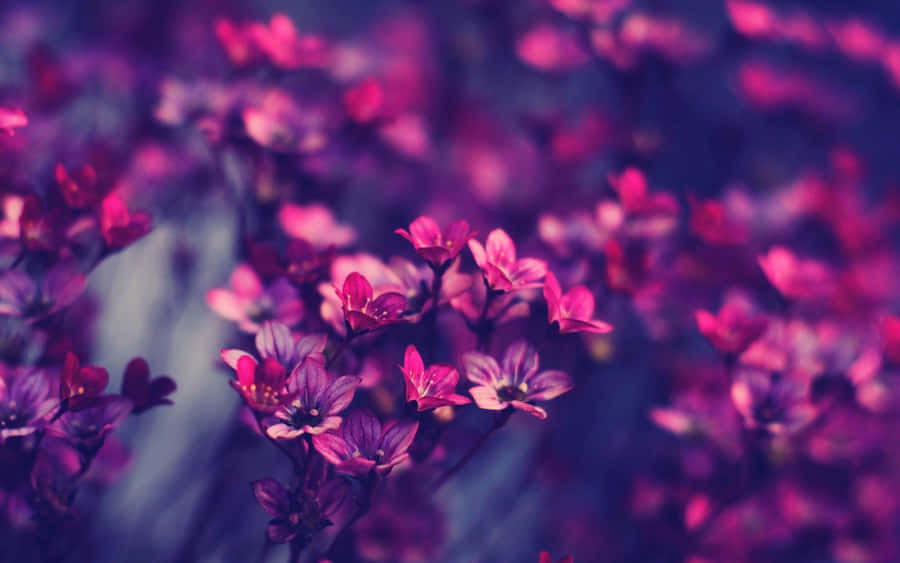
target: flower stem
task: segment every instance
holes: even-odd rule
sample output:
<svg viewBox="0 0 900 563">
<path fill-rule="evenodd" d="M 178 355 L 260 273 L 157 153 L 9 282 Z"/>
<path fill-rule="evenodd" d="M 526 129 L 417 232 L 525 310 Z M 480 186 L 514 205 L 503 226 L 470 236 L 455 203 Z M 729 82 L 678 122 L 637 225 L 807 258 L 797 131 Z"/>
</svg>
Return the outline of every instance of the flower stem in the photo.
<svg viewBox="0 0 900 563">
<path fill-rule="evenodd" d="M 303 474 L 303 467 L 293 454 L 283 445 L 276 439 L 269 436 L 262 424 L 262 418 L 260 414 L 254 412 L 254 416 L 259 430 L 266 439 L 271 443 L 280 451 L 289 458 L 298 476 Z"/>
<path fill-rule="evenodd" d="M 466 464 L 486 443 L 493 433 L 504 426 L 514 411 L 509 408 L 497 414 L 491 427 L 467 452 L 460 460 L 439 478 L 435 485 L 434 490 L 438 490 Z"/>
</svg>

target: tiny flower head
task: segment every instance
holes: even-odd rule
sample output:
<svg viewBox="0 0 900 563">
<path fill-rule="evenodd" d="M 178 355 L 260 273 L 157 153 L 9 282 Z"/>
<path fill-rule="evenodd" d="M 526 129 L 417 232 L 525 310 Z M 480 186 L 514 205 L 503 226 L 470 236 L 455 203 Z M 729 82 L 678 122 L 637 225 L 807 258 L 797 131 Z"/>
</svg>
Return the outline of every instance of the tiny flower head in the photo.
<svg viewBox="0 0 900 563">
<path fill-rule="evenodd" d="M 760 266 L 772 285 L 785 297 L 806 300 L 825 298 L 832 294 L 835 289 L 834 274 L 828 266 L 816 260 L 799 258 L 791 251 L 785 247 L 775 246 L 767 254 L 758 258 L 758 262 Z"/>
<path fill-rule="evenodd" d="M 176 384 L 172 379 L 166 376 L 160 376 L 151 379 L 150 369 L 147 361 L 142 358 L 134 358 L 126 366 L 122 382 L 122 395 L 130 399 L 133 403 L 133 413 L 138 414 L 159 405 L 172 405 L 173 401 L 167 397 L 176 390 Z"/>
<path fill-rule="evenodd" d="M 810 422 L 816 416 L 816 409 L 811 400 L 809 382 L 803 377 L 789 373 L 771 372 L 755 368 L 746 367 L 739 370 L 735 376 L 731 389 L 732 402 L 743 417 L 746 425 L 751 428 L 762 428 L 774 434 L 796 431 Z"/>
<path fill-rule="evenodd" d="M 75 354 L 68 352 L 60 376 L 60 384 L 59 397 L 61 401 L 66 401 L 67 409 L 73 411 L 81 410 L 99 404 L 100 399 L 107 386 L 109 379 L 109 374 L 104 368 L 97 366 L 81 366 L 79 360 Z"/>
<path fill-rule="evenodd" d="M 0 107 L 0 131 L 4 132 L 9 135 L 13 135 L 16 128 L 20 128 L 26 126 L 28 122 L 27 116 L 25 114 L 21 109 L 15 109 Z"/>
<path fill-rule="evenodd" d="M 563 294 L 561 287 L 555 275 L 548 271 L 545 279 L 543 293 L 548 306 L 548 319 L 551 324 L 557 323 L 562 334 L 580 332 L 607 333 L 612 330 L 612 326 L 601 321 L 592 319 L 595 306 L 593 294 L 584 286 L 578 286 Z"/>
<path fill-rule="evenodd" d="M 468 223 L 462 219 L 451 223 L 443 233 L 435 220 L 427 216 L 420 216 L 411 223 L 408 231 L 399 228 L 394 232 L 403 237 L 413 245 L 417 253 L 435 269 L 439 270 L 447 263 L 456 258 L 475 233 L 469 229 Z"/>
<path fill-rule="evenodd" d="M 274 439 L 293 439 L 305 434 L 316 435 L 339 427 L 342 419 L 339 415 L 351 402 L 359 382 L 359 378 L 348 376 L 335 378 L 328 373 L 323 362 L 313 358 L 307 358 L 292 371 L 287 384 L 287 393 L 294 399 L 274 412 L 278 422 L 267 428 L 267 434 Z"/>
<path fill-rule="evenodd" d="M 422 411 L 444 406 L 468 404 L 471 400 L 455 393 L 455 389 L 460 375 L 452 366 L 440 364 L 431 365 L 426 368 L 418 351 L 413 345 L 409 345 L 405 352 L 404 363 L 401 369 L 404 376 L 406 387 L 406 398 L 407 402 L 416 401 L 418 410 Z"/>
<path fill-rule="evenodd" d="M 63 436 L 86 448 L 92 449 L 100 447 L 108 434 L 122 423 L 132 411 L 133 405 L 129 398 L 113 395 L 102 396 L 96 404 L 76 412 L 69 411 L 62 415 L 54 426 L 50 430 L 54 435 Z"/>
<path fill-rule="evenodd" d="M 295 494 L 290 493 L 277 481 L 271 478 L 267 478 L 251 483 L 255 498 L 262 508 L 273 517 L 267 528 L 268 539 L 274 543 L 287 543 L 299 535 L 307 539 L 317 532 L 332 524 L 331 518 L 338 510 L 346 497 L 347 489 L 346 485 L 337 479 L 323 483 L 315 492 L 303 488 Z"/>
<path fill-rule="evenodd" d="M 30 277 L 19 270 L 9 270 L 0 275 L 0 315 L 9 315 L 23 318 L 33 321 L 41 319 L 54 313 L 73 302 L 82 292 L 86 285 L 86 277 L 67 263 L 60 263 L 49 270 L 37 283 Z"/>
<path fill-rule="evenodd" d="M 488 236 L 485 246 L 475 240 L 469 240 L 468 245 L 477 264 L 482 271 L 487 285 L 491 290 L 507 292 L 540 287 L 540 281 L 545 275 L 547 268 L 545 261 L 532 258 L 517 259 L 515 245 L 507 233 L 501 229 L 495 229 Z"/>
<path fill-rule="evenodd" d="M 469 352 L 463 358 L 464 371 L 469 380 L 476 385 L 469 391 L 478 406 L 483 409 L 492 410 L 503 410 L 509 407 L 521 410 L 542 419 L 547 417 L 546 411 L 531 402 L 550 400 L 570 390 L 574 385 L 570 376 L 562 371 L 552 370 L 538 373 L 539 359 L 536 351 L 522 339 L 509 346 L 505 353 L 502 367 L 490 356 L 477 352 Z"/>
<path fill-rule="evenodd" d="M 241 394 L 250 408 L 259 413 L 271 414 L 291 398 L 285 391 L 287 371 L 275 358 L 264 358 L 260 363 L 248 355 L 243 355 L 237 361 L 237 379 L 230 382 L 233 388 Z"/>
<path fill-rule="evenodd" d="M 103 199 L 99 212 L 99 220 L 102 234 L 109 250 L 119 250 L 129 245 L 149 233 L 152 226 L 152 221 L 149 214 L 142 212 L 130 212 L 124 201 L 118 193 L 112 192 Z"/>
<path fill-rule="evenodd" d="M 288 326 L 293 326 L 303 318 L 304 312 L 303 303 L 294 287 L 284 278 L 279 278 L 268 286 L 264 286 L 262 281 L 252 267 L 246 264 L 240 264 L 231 275 L 231 289 L 219 288 L 210 290 L 207 294 L 207 302 L 214 311 L 227 320 L 237 322 L 239 328 L 244 332 L 255 333 L 260 329 L 262 323 L 267 320 L 276 320 Z"/>
<path fill-rule="evenodd" d="M 317 451 L 341 473 L 360 476 L 368 473 L 372 470 L 386 471 L 407 460 L 409 456 L 407 452 L 415 437 L 418 426 L 417 422 L 400 421 L 383 427 L 378 418 L 370 410 L 355 410 L 348 415 L 338 430 L 313 436 L 313 444 Z"/>
<path fill-rule="evenodd" d="M 345 320 L 353 333 L 362 333 L 374 330 L 386 325 L 399 322 L 402 314 L 406 307 L 406 299 L 402 294 L 394 292 L 386 292 L 373 299 L 373 288 L 367 279 L 361 274 L 356 271 L 347 276 L 341 289 L 335 288 L 335 292 L 341 300 Z"/>
<path fill-rule="evenodd" d="M 721 353 L 735 357 L 740 354 L 762 335 L 767 326 L 767 320 L 761 316 L 754 314 L 747 302 L 733 299 L 725 302 L 716 315 L 706 310 L 696 310 L 695 315 L 696 322 L 700 331 Z"/>
</svg>

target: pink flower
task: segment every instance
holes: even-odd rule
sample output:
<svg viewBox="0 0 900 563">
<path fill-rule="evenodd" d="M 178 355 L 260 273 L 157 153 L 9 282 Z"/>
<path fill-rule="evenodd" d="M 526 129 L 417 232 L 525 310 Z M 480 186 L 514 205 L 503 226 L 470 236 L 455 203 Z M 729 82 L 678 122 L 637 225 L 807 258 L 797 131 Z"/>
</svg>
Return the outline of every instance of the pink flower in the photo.
<svg viewBox="0 0 900 563">
<path fill-rule="evenodd" d="M 110 250 L 120 250 L 149 233 L 152 226 L 152 220 L 148 213 L 140 212 L 130 212 L 121 196 L 115 193 L 111 193 L 103 199 L 99 212 L 99 220 L 102 234 L 107 245 Z"/>
<path fill-rule="evenodd" d="M 741 300 L 732 299 L 725 302 L 716 315 L 704 310 L 696 310 L 695 315 L 696 322 L 699 330 L 713 345 L 719 352 L 734 357 L 740 354 L 762 335 L 768 324 L 765 318 L 754 314 L 749 303 Z"/>
<path fill-rule="evenodd" d="M 416 401 L 418 412 L 448 405 L 460 405 L 470 403 L 469 399 L 455 393 L 455 389 L 460 375 L 452 366 L 441 364 L 434 364 L 426 368 L 420 355 L 415 346 L 409 345 L 405 350 L 404 363 L 401 369 L 404 376 L 406 387 L 406 398 L 407 402 Z"/>
<path fill-rule="evenodd" d="M 266 431 L 269 436 L 276 439 L 293 439 L 305 434 L 314 435 L 339 428 L 342 419 L 338 415 L 351 403 L 360 378 L 350 376 L 332 377 L 327 371 L 323 362 L 314 358 L 308 358 L 295 367 L 288 379 L 287 392 L 290 396 L 295 397 L 291 403 L 282 407 L 275 412 L 275 417 L 280 421 L 268 427 Z"/>
<path fill-rule="evenodd" d="M 414 247 L 418 255 L 428 262 L 434 270 L 439 270 L 459 255 L 465 245 L 475 234 L 464 219 L 451 223 L 443 233 L 435 220 L 427 216 L 420 216 L 410 224 L 409 231 L 398 229 L 394 232 L 409 241 Z"/>
<path fill-rule="evenodd" d="M 833 272 L 823 263 L 815 260 L 798 258 L 795 254 L 785 247 L 778 246 L 771 248 L 768 254 L 758 258 L 758 262 L 766 276 L 775 288 L 786 297 L 791 298 L 809 300 L 826 298 L 835 292 L 836 286 Z"/>
<path fill-rule="evenodd" d="M 292 21 L 285 14 L 276 14 L 271 18 L 268 26 L 261 23 L 254 23 L 249 26 L 249 33 L 255 44 L 262 52 L 266 54 L 274 65 L 288 70 L 324 66 L 329 61 L 330 53 L 330 48 L 327 42 L 319 36 L 313 35 L 299 35 Z"/>
<path fill-rule="evenodd" d="M 475 240 L 469 240 L 468 245 L 477 264 L 482 270 L 486 282 L 489 288 L 496 291 L 514 291 L 541 287 L 540 280 L 546 275 L 547 267 L 544 261 L 532 258 L 517 259 L 515 245 L 506 232 L 501 229 L 495 229 L 488 236 L 485 246 Z"/>
<path fill-rule="evenodd" d="M 314 447 L 329 462 L 333 464 L 338 472 L 361 476 L 372 470 L 381 471 L 389 470 L 408 459 L 409 455 L 407 451 L 414 439 L 418 428 L 418 422 L 397 422 L 383 427 L 378 418 L 370 410 L 355 410 L 349 414 L 337 432 L 330 432 L 316 435 L 312 438 Z"/>
<path fill-rule="evenodd" d="M 593 294 L 584 286 L 577 286 L 563 294 L 557 278 L 552 272 L 548 271 L 545 279 L 543 293 L 548 305 L 548 319 L 551 324 L 557 323 L 561 334 L 582 332 L 603 333 L 609 333 L 613 327 L 606 323 L 591 318 L 594 312 L 595 304 Z"/>
<path fill-rule="evenodd" d="M 294 287 L 285 278 L 280 278 L 265 288 L 258 275 L 249 265 L 241 264 L 234 270 L 230 281 L 231 289 L 218 288 L 210 290 L 207 294 L 207 302 L 214 311 L 225 319 L 239 323 L 238 327 L 244 332 L 255 333 L 260 329 L 261 323 L 267 320 L 276 320 L 288 326 L 293 326 L 303 318 L 304 312 L 303 303 Z"/>
<path fill-rule="evenodd" d="M 270 414 L 292 399 L 285 389 L 287 371 L 275 358 L 266 358 L 258 363 L 251 357 L 245 355 L 238 358 L 236 367 L 237 379 L 229 382 L 232 387 L 241 394 L 250 408 L 259 413 Z"/>
<path fill-rule="evenodd" d="M 502 410 L 512 407 L 523 411 L 542 419 L 547 417 L 546 410 L 530 403 L 534 401 L 546 401 L 559 396 L 572 389 L 574 384 L 570 376 L 564 372 L 556 370 L 546 371 L 538 373 L 539 359 L 536 351 L 522 339 L 509 346 L 505 352 L 502 369 L 492 357 L 478 352 L 469 352 L 463 358 L 463 365 L 467 378 L 476 385 L 469 391 L 477 405 L 485 410 Z"/>
<path fill-rule="evenodd" d="M 279 209 L 278 216 L 279 223 L 286 234 L 296 239 L 304 240 L 313 246 L 317 251 L 331 247 L 343 247 L 352 244 L 356 238 L 356 233 L 353 227 L 338 222 L 330 209 L 323 204 L 315 203 L 304 206 L 292 203 L 286 203 Z"/>
<path fill-rule="evenodd" d="M 892 315 L 888 315 L 882 321 L 879 328 L 881 343 L 884 353 L 885 359 L 889 362 L 896 365 L 900 365 L 900 317 Z"/>
<path fill-rule="evenodd" d="M 365 277 L 357 272 L 353 272 L 345 279 L 342 289 L 335 288 L 335 292 L 341 300 L 345 320 L 352 333 L 357 334 L 368 332 L 399 321 L 401 315 L 406 307 L 406 298 L 398 292 L 386 292 L 373 299 L 373 290 L 371 285 Z"/>
<path fill-rule="evenodd" d="M 59 397 L 61 401 L 66 401 L 67 410 L 77 411 L 99 404 L 99 400 L 108 385 L 109 375 L 106 369 L 96 366 L 81 366 L 79 359 L 75 354 L 68 352 L 60 375 L 60 382 Z"/>
<path fill-rule="evenodd" d="M 383 109 L 384 101 L 384 90 L 376 79 L 372 78 L 368 78 L 349 89 L 344 94 L 343 100 L 347 112 L 351 119 L 359 123 L 368 123 L 378 118 Z"/>
<path fill-rule="evenodd" d="M 28 119 L 24 112 L 20 109 L 15 109 L 0 107 L 0 130 L 10 135 L 14 135 L 14 129 L 23 127 L 28 124 Z"/>
</svg>

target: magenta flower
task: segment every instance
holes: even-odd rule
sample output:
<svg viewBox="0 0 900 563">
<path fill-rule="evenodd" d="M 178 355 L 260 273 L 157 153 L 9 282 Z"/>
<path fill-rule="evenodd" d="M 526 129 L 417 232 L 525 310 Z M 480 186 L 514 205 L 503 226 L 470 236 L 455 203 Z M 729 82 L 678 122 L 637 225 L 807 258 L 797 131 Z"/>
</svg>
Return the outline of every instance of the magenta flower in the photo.
<svg viewBox="0 0 900 563">
<path fill-rule="evenodd" d="M 570 376 L 563 371 L 553 370 L 538 373 L 539 361 L 537 352 L 522 339 L 509 346 L 505 352 L 502 369 L 493 357 L 477 352 L 470 352 L 464 355 L 463 364 L 466 375 L 476 386 L 469 390 L 478 407 L 488 410 L 503 410 L 511 407 L 524 411 L 543 420 L 548 416 L 543 408 L 530 404 L 534 401 L 544 401 L 552 399 L 572 389 L 574 384 Z"/>
<path fill-rule="evenodd" d="M 0 444 L 10 437 L 25 436 L 34 432 L 43 424 L 50 413 L 58 405 L 58 401 L 52 396 L 50 381 L 47 373 L 41 370 L 10 369 L 0 364 Z"/>
<path fill-rule="evenodd" d="M 38 283 L 19 270 L 7 270 L 0 278 L 0 315 L 8 315 L 25 318 L 32 321 L 46 317 L 71 304 L 83 291 L 86 285 L 86 277 L 65 263 L 60 263 L 47 272 Z"/>
<path fill-rule="evenodd" d="M 280 421 L 268 427 L 266 431 L 269 436 L 276 439 L 293 439 L 305 434 L 314 435 L 339 428 L 342 419 L 338 414 L 350 405 L 359 382 L 359 377 L 345 376 L 335 378 L 329 375 L 323 362 L 312 358 L 307 358 L 293 370 L 288 379 L 287 392 L 289 396 L 295 397 L 291 403 L 282 407 L 275 412 L 275 417 Z"/>
<path fill-rule="evenodd" d="M 725 302 L 716 315 L 704 310 L 696 310 L 695 315 L 698 329 L 721 353 L 735 357 L 741 353 L 763 334 L 768 324 L 766 319 L 753 313 L 748 303 L 742 301 L 732 300 Z"/>
<path fill-rule="evenodd" d="M 561 334 L 582 332 L 603 333 L 609 333 L 613 327 L 605 322 L 592 319 L 595 307 L 594 295 L 584 286 L 577 286 L 563 294 L 557 278 L 552 272 L 548 271 L 545 279 L 543 293 L 548 306 L 548 319 L 551 324 L 557 323 Z"/>
<path fill-rule="evenodd" d="M 232 289 L 219 288 L 210 290 L 207 294 L 207 300 L 210 307 L 223 318 L 238 323 L 238 327 L 244 332 L 255 333 L 259 330 L 262 323 L 267 320 L 277 320 L 288 326 L 293 326 L 303 318 L 304 312 L 303 303 L 294 287 L 286 279 L 281 278 L 272 283 L 269 287 L 265 287 L 257 274 L 249 265 L 241 264 L 233 272 L 230 282 Z"/>
<path fill-rule="evenodd" d="M 241 394 L 250 408 L 259 413 L 271 414 L 292 398 L 285 390 L 287 370 L 275 358 L 264 358 L 259 364 L 249 354 L 237 358 L 236 364 L 237 380 L 230 381 L 231 386 Z"/>
<path fill-rule="evenodd" d="M 770 249 L 767 255 L 758 257 L 758 263 L 773 286 L 785 297 L 806 300 L 823 299 L 832 295 L 836 288 L 836 282 L 833 271 L 825 264 L 816 260 L 799 258 L 791 251 L 785 247 L 777 246 Z"/>
<path fill-rule="evenodd" d="M 148 234 L 152 227 L 152 220 L 149 214 L 142 212 L 130 212 L 122 197 L 115 193 L 111 193 L 103 199 L 99 211 L 99 221 L 103 237 L 109 250 L 120 250 Z"/>
<path fill-rule="evenodd" d="M 329 519 L 337 513 L 346 497 L 347 487 L 342 481 L 334 480 L 326 482 L 315 492 L 304 490 L 292 495 L 275 479 L 265 478 L 251 484 L 256 499 L 263 509 L 273 517 L 267 528 L 267 538 L 274 543 L 287 543 L 300 534 L 307 538 L 334 523 Z"/>
<path fill-rule="evenodd" d="M 405 352 L 404 363 L 401 369 L 404 376 L 406 387 L 406 398 L 407 402 L 416 401 L 418 412 L 443 406 L 468 404 L 471 400 L 454 392 L 460 375 L 451 365 L 437 364 L 425 367 L 422 359 L 415 346 L 409 345 Z"/>
<path fill-rule="evenodd" d="M 25 126 L 29 123 L 27 117 L 21 109 L 15 109 L 0 107 L 0 131 L 4 132 L 9 135 L 14 135 L 14 130 Z"/>
<path fill-rule="evenodd" d="M 406 299 L 402 294 L 394 292 L 386 292 L 373 299 L 373 291 L 372 287 L 366 278 L 357 272 L 353 272 L 345 279 L 342 290 L 335 288 L 335 292 L 341 300 L 345 320 L 351 331 L 357 334 L 375 330 L 383 326 L 398 322 L 406 306 Z"/>
<path fill-rule="evenodd" d="M 746 425 L 751 428 L 762 428 L 774 434 L 793 432 L 805 426 L 816 416 L 817 410 L 811 401 L 809 381 L 803 375 L 787 374 L 747 367 L 739 370 L 735 376 L 731 389 L 731 395 L 734 405 L 743 417 Z"/>
<path fill-rule="evenodd" d="M 59 396 L 60 400 L 65 402 L 67 410 L 75 411 L 98 405 L 101 397 L 107 386 L 109 379 L 109 374 L 104 368 L 97 366 L 81 366 L 79 360 L 75 354 L 68 352 L 60 375 L 60 383 Z"/>
<path fill-rule="evenodd" d="M 290 237 L 306 241 L 317 250 L 321 250 L 331 247 L 344 247 L 353 243 L 356 238 L 356 232 L 353 227 L 338 222 L 330 209 L 321 203 L 316 203 L 303 206 L 292 203 L 286 203 L 278 210 L 278 221 L 285 233 Z"/>
<path fill-rule="evenodd" d="M 373 469 L 379 471 L 389 470 L 409 458 L 407 451 L 414 439 L 418 428 L 418 422 L 396 422 L 384 428 L 378 418 L 370 410 L 355 410 L 349 414 L 338 430 L 313 436 L 313 445 L 326 460 L 334 465 L 339 472 L 359 476 L 364 475 Z"/>
<path fill-rule="evenodd" d="M 166 376 L 161 376 L 151 379 L 150 369 L 147 361 L 142 358 L 134 358 L 126 366 L 122 382 L 122 395 L 130 399 L 134 404 L 133 413 L 138 414 L 159 405 L 173 405 L 173 401 L 166 397 L 175 391 L 176 385 L 172 379 Z"/>
<path fill-rule="evenodd" d="M 465 220 L 459 220 L 451 223 L 443 233 L 435 220 L 427 216 L 419 216 L 409 226 L 409 231 L 398 229 L 394 232 L 409 241 L 414 247 L 417 253 L 436 270 L 440 270 L 448 262 L 456 258 L 470 239 L 475 236 L 475 232 L 469 230 L 469 225 Z"/>
<path fill-rule="evenodd" d="M 540 287 L 540 280 L 546 275 L 547 267 L 544 261 L 532 258 L 517 259 L 515 245 L 506 232 L 501 229 L 495 229 L 488 236 L 485 246 L 475 240 L 469 240 L 468 245 L 477 264 L 481 268 L 488 287 L 493 290 L 506 292 Z"/>
</svg>

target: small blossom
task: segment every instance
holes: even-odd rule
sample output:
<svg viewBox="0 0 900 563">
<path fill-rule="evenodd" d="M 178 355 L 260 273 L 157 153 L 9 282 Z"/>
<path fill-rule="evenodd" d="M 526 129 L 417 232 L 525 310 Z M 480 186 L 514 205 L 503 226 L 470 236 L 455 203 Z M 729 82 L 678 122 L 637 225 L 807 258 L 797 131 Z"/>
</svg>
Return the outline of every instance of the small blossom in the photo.
<svg viewBox="0 0 900 563">
<path fill-rule="evenodd" d="M 355 410 L 348 415 L 338 431 L 325 433 L 313 436 L 313 445 L 326 460 L 334 465 L 339 472 L 359 476 L 364 475 L 373 469 L 379 471 L 389 470 L 409 458 L 407 450 L 412 443 L 418 428 L 418 422 L 397 422 L 383 427 L 378 418 L 370 410 Z"/>
<path fill-rule="evenodd" d="M 288 236 L 308 242 L 317 250 L 322 250 L 332 247 L 342 248 L 351 244 L 356 240 L 356 232 L 352 227 L 337 221 L 331 210 L 323 204 L 298 205 L 293 203 L 286 203 L 278 210 L 278 221 L 284 231 Z"/>
<path fill-rule="evenodd" d="M 280 421 L 267 428 L 267 434 L 274 439 L 293 439 L 305 434 L 316 435 L 339 427 L 342 419 L 337 415 L 349 406 L 359 382 L 359 378 L 348 376 L 335 378 L 329 375 L 323 362 L 309 357 L 296 367 L 288 378 L 287 391 L 291 397 L 295 397 L 291 403 L 284 406 L 275 412 L 275 417 Z"/>
<path fill-rule="evenodd" d="M 28 119 L 24 112 L 20 109 L 15 109 L 0 107 L 0 131 L 4 132 L 9 135 L 14 135 L 15 129 L 23 127 L 28 124 Z"/>
<path fill-rule="evenodd" d="M 476 385 L 469 391 L 477 404 L 481 409 L 494 410 L 502 410 L 511 407 L 521 410 L 542 419 L 548 416 L 543 408 L 533 405 L 532 401 L 544 401 L 552 399 L 572 389 L 574 384 L 570 376 L 564 372 L 556 370 L 546 371 L 538 373 L 539 359 L 536 351 L 522 339 L 509 346 L 505 352 L 502 369 L 492 357 L 478 352 L 469 352 L 463 358 L 464 371 L 469 380 Z"/>
<path fill-rule="evenodd" d="M 160 405 L 172 405 L 173 401 L 166 397 L 175 391 L 176 385 L 172 379 L 166 376 L 160 376 L 151 379 L 149 365 L 143 358 L 134 358 L 127 365 L 124 372 L 122 383 L 122 395 L 130 399 L 133 404 L 133 413 L 138 414 Z"/>
<path fill-rule="evenodd" d="M 9 315 L 33 320 L 37 320 L 50 315 L 71 304 L 83 291 L 86 285 L 86 276 L 74 270 L 72 266 L 66 263 L 60 263 L 47 272 L 38 284 L 20 270 L 8 270 L 0 276 L 0 315 Z"/>
<path fill-rule="evenodd" d="M 798 258 L 795 254 L 785 247 L 776 246 L 771 249 L 768 254 L 758 258 L 759 265 L 773 286 L 786 297 L 806 300 L 813 299 L 825 298 L 832 294 L 835 289 L 835 282 L 833 273 L 828 266 L 821 262 L 815 260 Z"/>
<path fill-rule="evenodd" d="M 335 292 L 341 300 L 345 320 L 353 333 L 361 333 L 375 330 L 386 325 L 399 322 L 401 316 L 406 307 L 406 298 L 398 292 L 386 292 L 373 299 L 373 290 L 371 285 L 365 277 L 357 272 L 353 272 L 345 279 L 342 289 L 335 288 Z"/>
<path fill-rule="evenodd" d="M 249 33 L 255 44 L 271 61 L 274 65 L 288 70 L 323 66 L 329 61 L 330 49 L 328 43 L 318 36 L 314 35 L 299 35 L 292 21 L 286 15 L 278 13 L 271 18 L 268 26 L 261 23 L 254 23 L 249 26 Z"/>
<path fill-rule="evenodd" d="M 230 381 L 231 386 L 240 393 L 251 409 L 260 413 L 271 414 L 292 398 L 285 391 L 287 370 L 274 358 L 266 358 L 258 363 L 247 354 L 237 359 L 236 364 L 237 380 Z"/>
<path fill-rule="evenodd" d="M 10 437 L 25 436 L 34 432 L 45 423 L 48 416 L 59 403 L 52 395 L 48 374 L 42 370 L 11 369 L 1 366 L 0 376 L 0 444 Z"/>
<path fill-rule="evenodd" d="M 426 368 L 418 351 L 412 344 L 405 349 L 404 363 L 401 369 L 404 376 L 406 387 L 406 398 L 407 402 L 416 401 L 418 410 L 422 411 L 449 405 L 460 405 L 470 403 L 469 399 L 455 393 L 455 389 L 460 375 L 452 366 L 440 364 L 431 365 Z"/>
<path fill-rule="evenodd" d="M 152 221 L 150 215 L 146 213 L 129 211 L 123 199 L 117 193 L 111 193 L 103 199 L 100 209 L 99 221 L 103 237 L 109 249 L 118 250 L 127 246 L 148 234 L 152 226 Z"/>
<path fill-rule="evenodd" d="M 808 381 L 801 376 L 746 367 L 738 370 L 731 388 L 731 396 L 735 406 L 743 417 L 746 425 L 751 428 L 763 428 L 775 434 L 796 431 L 810 422 L 816 416 L 816 410 L 810 399 L 810 389 Z"/>
<path fill-rule="evenodd" d="M 296 290 L 286 279 L 282 278 L 265 287 L 256 272 L 247 264 L 237 266 L 231 277 L 231 289 L 218 288 L 210 290 L 207 294 L 207 302 L 214 311 L 224 318 L 238 323 L 238 327 L 244 332 L 255 333 L 260 329 L 261 323 L 267 320 L 277 320 L 288 326 L 293 326 L 302 319 L 304 314 L 303 303 Z"/>
<path fill-rule="evenodd" d="M 342 482 L 335 480 L 326 482 L 315 492 L 304 489 L 295 494 L 291 494 L 277 481 L 270 477 L 251 483 L 255 498 L 262 508 L 273 517 L 267 528 L 268 539 L 274 543 L 287 543 L 300 534 L 307 539 L 317 532 L 333 524 L 330 519 L 338 510 L 346 497 L 347 489 Z"/>
<path fill-rule="evenodd" d="M 131 401 L 123 396 L 108 395 L 101 398 L 100 402 L 77 412 L 70 411 L 61 415 L 55 426 L 51 426 L 51 431 L 54 435 L 67 437 L 88 449 L 95 449 L 100 447 L 109 433 L 123 422 L 132 411 L 133 405 Z"/>
<path fill-rule="evenodd" d="M 435 220 L 427 216 L 420 216 L 411 223 L 408 231 L 399 228 L 394 232 L 403 237 L 413 245 L 417 253 L 435 269 L 439 270 L 447 263 L 457 257 L 465 245 L 475 234 L 464 219 L 451 223 L 443 233 Z"/>
<path fill-rule="evenodd" d="M 68 352 L 60 376 L 60 384 L 59 397 L 61 401 L 66 401 L 67 410 L 74 411 L 81 410 L 98 404 L 109 380 L 109 374 L 104 368 L 97 366 L 81 366 L 79 360 L 75 354 Z"/>
<path fill-rule="evenodd" d="M 546 275 L 547 267 L 544 261 L 532 258 L 517 259 L 515 245 L 506 232 L 501 229 L 495 229 L 488 236 L 485 246 L 475 240 L 469 240 L 468 244 L 477 265 L 481 268 L 488 287 L 493 290 L 507 292 L 540 287 L 540 280 Z"/>
<path fill-rule="evenodd" d="M 735 357 L 740 354 L 762 335 L 768 324 L 764 317 L 754 314 L 749 303 L 742 300 L 733 299 L 725 302 L 718 312 L 714 314 L 705 310 L 696 310 L 695 315 L 696 322 L 699 330 L 713 345 L 721 353 Z"/>
<path fill-rule="evenodd" d="M 545 279 L 543 293 L 548 305 L 548 319 L 551 324 L 557 323 L 562 334 L 582 332 L 607 333 L 612 330 L 612 326 L 604 322 L 592 319 L 595 306 L 593 294 L 584 286 L 577 286 L 563 294 L 557 278 L 552 272 L 548 271 Z"/>
</svg>

